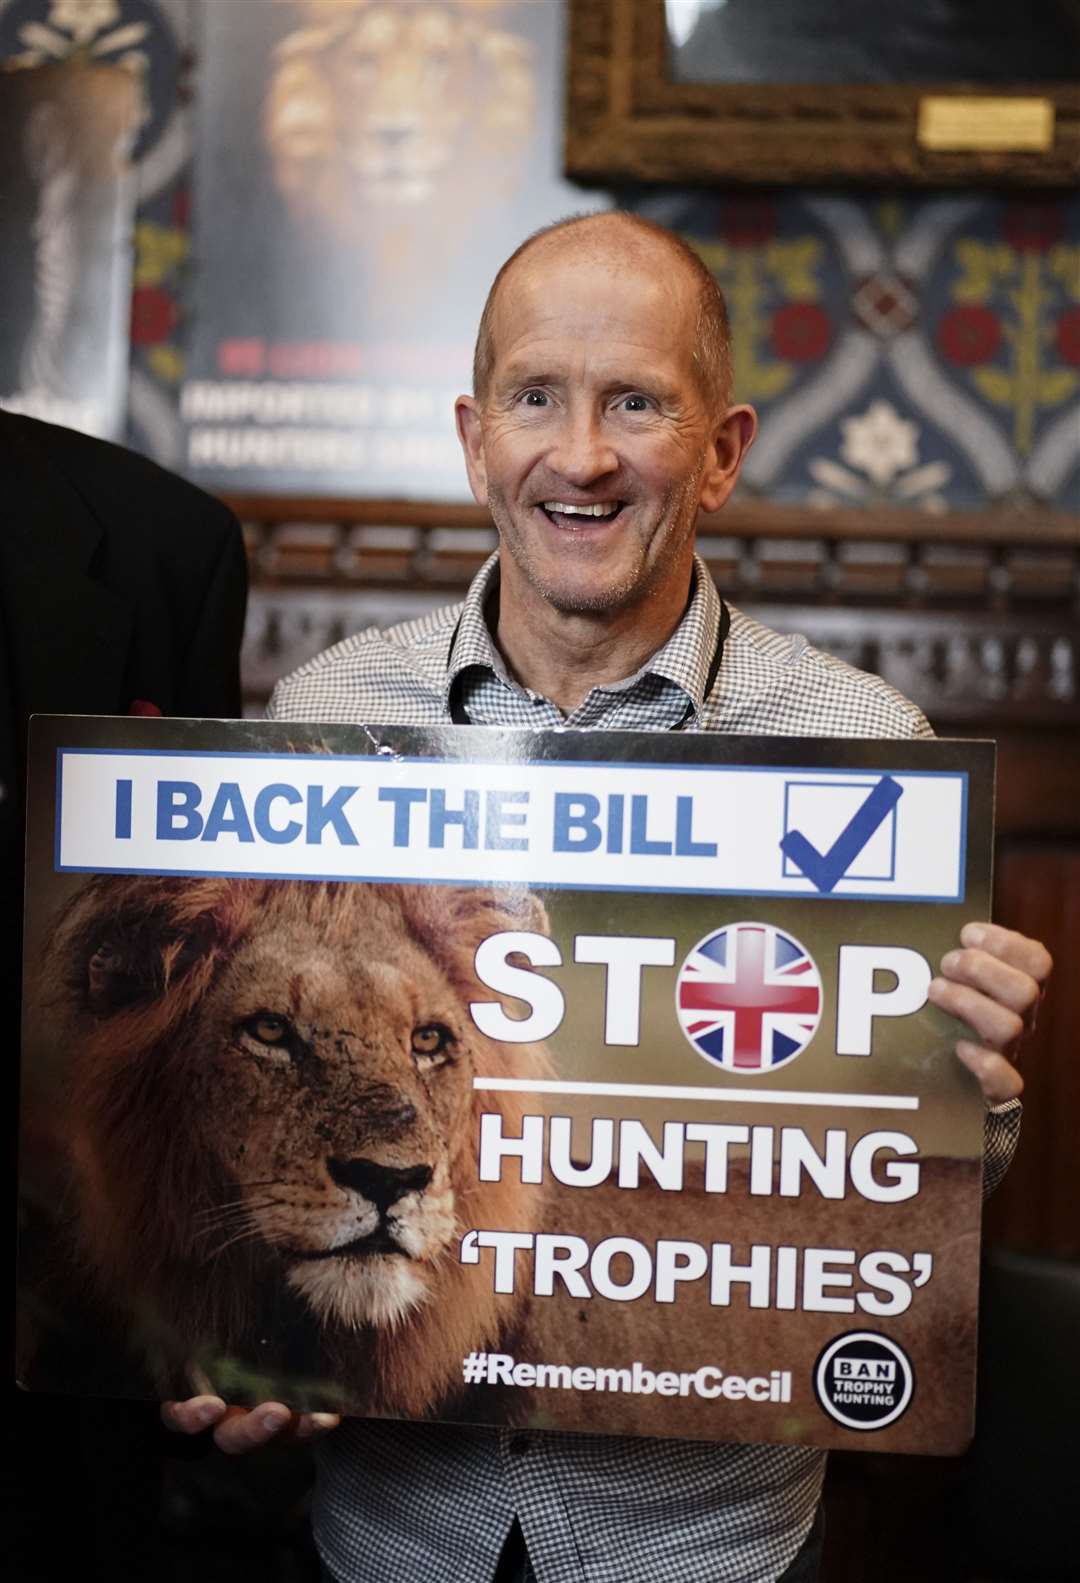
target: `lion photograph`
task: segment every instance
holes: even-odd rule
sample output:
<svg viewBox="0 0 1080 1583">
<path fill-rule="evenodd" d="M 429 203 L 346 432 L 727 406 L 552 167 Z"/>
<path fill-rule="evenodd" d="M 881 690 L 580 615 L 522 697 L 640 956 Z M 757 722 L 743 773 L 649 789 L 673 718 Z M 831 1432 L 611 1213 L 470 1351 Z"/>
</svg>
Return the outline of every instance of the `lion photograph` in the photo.
<svg viewBox="0 0 1080 1583">
<path fill-rule="evenodd" d="M 530 42 L 512 29 L 515 7 L 502 0 L 419 0 L 407 6 L 383 0 L 301 0 L 295 12 L 299 24 L 275 46 L 263 113 L 263 132 L 276 186 L 295 222 L 377 255 L 390 274 L 386 284 L 400 290 L 401 273 L 416 267 L 417 247 L 437 236 L 442 259 L 465 244 L 481 217 L 496 210 L 515 189 L 534 126 L 536 87 Z"/>
<path fill-rule="evenodd" d="M 42 1015 L 57 1018 L 71 1063 L 60 1133 L 71 1166 L 74 1253 L 104 1303 L 143 1326 L 144 1360 L 154 1389 L 236 1388 L 273 1378 L 356 1411 L 422 1415 L 440 1407 L 460 1380 L 462 1355 L 507 1331 L 507 1305 L 457 1262 L 455 1245 L 465 1224 L 523 1225 L 531 1211 L 527 1194 L 508 1185 L 475 1184 L 475 1073 L 482 1042 L 484 1070 L 495 1075 L 542 1076 L 548 1069 L 544 1050 L 481 1039 L 467 1010 L 479 990 L 471 960 L 481 937 L 542 919 L 542 909 L 526 894 L 501 898 L 476 889 L 100 876 L 90 881 L 63 913 L 42 965 Z M 509 1131 L 520 1130 L 521 1100 L 511 1093 L 496 1099 Z"/>
<path fill-rule="evenodd" d="M 701 1167 L 688 1159 L 686 1188 L 675 1195 L 644 1173 L 630 1192 L 608 1179 L 585 1188 L 532 1178 L 510 1157 L 496 1182 L 478 1173 L 480 1115 L 497 1113 L 503 1139 L 521 1138 L 525 1117 L 552 1103 L 537 1093 L 474 1086 L 474 1078 L 544 1080 L 559 1074 L 558 1048 L 498 1041 L 479 1032 L 469 1007 L 496 998 L 512 1020 L 524 1007 L 478 980 L 476 947 L 501 931 L 554 932 L 541 899 L 519 888 L 97 875 L 66 902 L 45 937 L 33 990 L 34 1016 L 50 1029 L 54 1092 L 64 1096 L 50 1125 L 65 1178 L 50 1225 L 35 1231 L 50 1257 L 30 1261 L 40 1314 L 60 1309 L 67 1332 L 85 1314 L 77 1353 L 30 1333 L 22 1342 L 30 1387 L 65 1389 L 64 1370 L 83 1371 L 100 1335 L 119 1335 L 136 1360 L 121 1394 L 175 1395 L 211 1389 L 235 1401 L 272 1398 L 346 1413 L 582 1427 L 586 1408 L 610 1431 L 751 1438 L 760 1432 L 753 1402 L 617 1394 L 582 1401 L 576 1391 L 463 1386 L 462 1362 L 474 1350 L 572 1366 L 696 1369 L 703 1362 L 766 1376 L 778 1355 L 793 1359 L 789 1314 L 751 1305 L 745 1287 L 719 1308 L 701 1279 L 679 1289 L 677 1313 L 648 1295 L 626 1303 L 557 1282 L 550 1296 L 532 1296 L 531 1257 L 523 1256 L 513 1290 L 496 1290 L 491 1256 L 466 1264 L 461 1241 L 473 1229 L 583 1237 L 594 1244 L 606 1237 L 728 1239 L 736 1264 L 778 1240 L 778 1199 L 748 1190 L 746 1161 L 733 1154 L 725 1193 L 704 1195 Z M 920 1372 L 924 1393 L 972 1352 L 974 1329 L 959 1298 L 972 1271 L 978 1227 L 949 1225 L 941 1192 L 900 1203 L 831 1202 L 812 1191 L 783 1204 L 782 1239 L 832 1248 L 936 1249 L 935 1279 L 893 1331 L 914 1353 L 932 1332 L 935 1348 Z M 817 1351 L 848 1322 L 827 1311 L 802 1315 L 798 1361 L 808 1374 Z M 797 1440 L 822 1426 L 809 1403 L 795 1403 L 776 1437 Z M 956 1182 L 978 1162 L 924 1159 L 924 1180 Z M 945 1392 L 928 1428 L 950 1432 Z M 627 1281 L 629 1260 L 616 1252 L 612 1280 Z"/>
</svg>

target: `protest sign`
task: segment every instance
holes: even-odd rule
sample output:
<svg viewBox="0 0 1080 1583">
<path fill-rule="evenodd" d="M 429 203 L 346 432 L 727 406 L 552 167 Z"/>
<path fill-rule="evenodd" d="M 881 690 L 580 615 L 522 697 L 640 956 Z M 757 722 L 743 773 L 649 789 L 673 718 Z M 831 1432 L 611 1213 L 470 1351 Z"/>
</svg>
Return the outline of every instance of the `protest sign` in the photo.
<svg viewBox="0 0 1080 1583">
<path fill-rule="evenodd" d="M 957 1026 L 926 1002 L 931 977 L 965 921 L 989 915 L 993 758 L 991 744 L 254 723 L 56 718 L 38 719 L 32 731 L 24 1097 L 21 1378 L 32 1388 L 178 1394 L 196 1389 L 371 1415 L 924 1452 L 959 1451 L 971 1433 L 984 1104 L 975 1081 L 953 1055 Z"/>
</svg>

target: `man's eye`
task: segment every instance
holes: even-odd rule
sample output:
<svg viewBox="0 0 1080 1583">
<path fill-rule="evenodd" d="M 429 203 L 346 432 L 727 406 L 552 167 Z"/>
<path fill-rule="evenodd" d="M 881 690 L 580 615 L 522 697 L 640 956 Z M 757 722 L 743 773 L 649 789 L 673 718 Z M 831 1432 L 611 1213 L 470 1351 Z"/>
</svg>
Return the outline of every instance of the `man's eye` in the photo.
<svg viewBox="0 0 1080 1583">
<path fill-rule="evenodd" d="M 293 1032 L 291 1023 L 283 1017 L 269 1012 L 258 1012 L 244 1021 L 241 1026 L 246 1033 L 258 1042 L 273 1047 L 287 1046 L 290 1042 Z"/>
<path fill-rule="evenodd" d="M 453 1041 L 451 1030 L 444 1024 L 435 1022 L 418 1025 L 413 1029 L 411 1037 L 411 1047 L 413 1055 L 423 1064 L 442 1064 L 448 1057 L 448 1051 Z"/>
<path fill-rule="evenodd" d="M 645 396 L 635 393 L 622 398 L 621 404 L 625 410 L 632 412 L 644 412 L 650 410 L 651 403 Z"/>
<path fill-rule="evenodd" d="M 524 405 L 535 407 L 546 407 L 548 404 L 548 395 L 543 391 L 535 389 L 524 392 L 522 399 Z"/>
</svg>

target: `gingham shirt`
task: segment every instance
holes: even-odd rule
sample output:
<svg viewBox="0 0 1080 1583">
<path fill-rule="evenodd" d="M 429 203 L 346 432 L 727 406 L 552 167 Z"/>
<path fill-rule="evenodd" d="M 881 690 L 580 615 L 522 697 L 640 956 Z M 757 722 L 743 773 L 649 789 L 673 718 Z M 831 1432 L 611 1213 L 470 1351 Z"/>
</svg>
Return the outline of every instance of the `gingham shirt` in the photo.
<svg viewBox="0 0 1080 1583">
<path fill-rule="evenodd" d="M 536 1583 L 770 1583 L 782 1574 L 808 1533 L 820 1495 L 825 1454 L 812 1448 L 514 1431 L 351 1419 L 321 1443 L 314 1520 L 317 1545 L 336 1583 L 490 1583 L 513 1518 L 519 1518 Z M 886 683 L 815 650 L 803 638 L 780 636 L 733 609 L 714 686 L 703 697 L 720 630 L 722 604 L 700 559 L 690 605 L 674 634 L 633 677 L 592 690 L 566 718 L 548 699 L 514 682 L 492 640 L 484 612 L 499 575 L 494 555 L 478 573 L 462 604 L 386 630 L 371 629 L 342 641 L 277 684 L 269 716 L 294 721 L 444 726 L 449 721 L 452 692 L 475 726 L 716 731 L 745 734 L 925 738 L 934 734 L 921 712 Z M 985 1181 L 988 1191 L 1004 1173 L 1015 1145 L 1021 1107 L 1015 1102 L 987 1112 Z"/>
</svg>

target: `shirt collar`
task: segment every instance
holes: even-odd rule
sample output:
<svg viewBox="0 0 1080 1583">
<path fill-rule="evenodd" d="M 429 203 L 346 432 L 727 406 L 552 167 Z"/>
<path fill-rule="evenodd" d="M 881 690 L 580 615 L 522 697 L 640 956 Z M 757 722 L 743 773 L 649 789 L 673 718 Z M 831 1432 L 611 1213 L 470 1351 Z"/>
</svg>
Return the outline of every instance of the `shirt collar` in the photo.
<svg viewBox="0 0 1080 1583">
<path fill-rule="evenodd" d="M 468 669 L 478 667 L 491 671 L 510 683 L 505 664 L 491 636 L 485 613 L 488 602 L 499 584 L 498 551 L 488 558 L 469 586 L 448 650 L 445 695 L 448 705 L 452 690 L 459 677 Z"/>
<path fill-rule="evenodd" d="M 699 555 L 694 556 L 693 594 L 680 623 L 661 648 L 650 657 L 635 675 L 613 685 L 609 690 L 626 691 L 645 676 L 656 675 L 672 682 L 684 693 L 697 713 L 702 707 L 725 612 L 711 575 Z M 493 672 L 511 687 L 516 687 L 490 633 L 485 613 L 489 601 L 499 585 L 498 551 L 487 560 L 469 586 L 448 652 L 445 694 L 447 701 L 458 678 L 469 668 L 479 667 Z"/>
<path fill-rule="evenodd" d="M 709 571 L 699 556 L 695 555 L 693 594 L 681 622 L 666 642 L 644 665 L 640 673 L 658 675 L 676 683 L 693 705 L 695 714 L 700 710 L 704 702 L 713 662 L 721 636 L 721 623 L 726 628 L 724 607 Z"/>
</svg>

